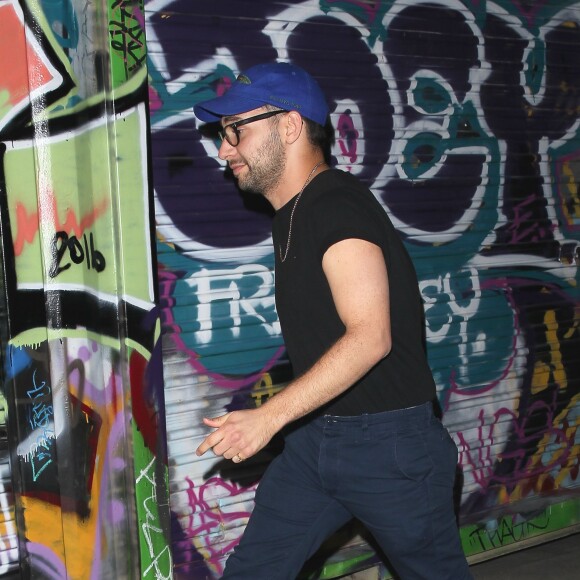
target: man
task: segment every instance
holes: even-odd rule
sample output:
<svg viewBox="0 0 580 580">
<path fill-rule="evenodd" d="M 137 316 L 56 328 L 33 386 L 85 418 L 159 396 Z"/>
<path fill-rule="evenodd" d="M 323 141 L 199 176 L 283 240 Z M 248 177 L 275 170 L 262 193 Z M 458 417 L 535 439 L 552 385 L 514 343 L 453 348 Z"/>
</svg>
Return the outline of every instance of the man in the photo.
<svg viewBox="0 0 580 580">
<path fill-rule="evenodd" d="M 279 430 L 285 432 L 285 450 L 272 462 L 257 489 L 255 507 L 240 544 L 228 559 L 223 578 L 254 580 L 295 579 L 306 559 L 313 554 L 325 538 L 355 516 L 367 526 L 402 579 L 462 579 L 471 577 L 461 547 L 453 509 L 453 487 L 458 451 L 446 430 L 432 412 L 435 388 L 424 350 L 422 335 L 423 311 L 415 271 L 397 232 L 373 194 L 350 174 L 329 168 L 324 158 L 328 106 L 316 81 L 302 69 L 287 63 L 260 64 L 243 73 L 224 95 L 195 105 L 195 115 L 205 122 L 220 122 L 222 139 L 218 156 L 227 162 L 242 189 L 264 195 L 276 211 L 273 223 L 276 276 L 276 303 L 285 342 L 296 379 L 259 408 L 232 412 L 203 422 L 214 429 L 197 448 L 198 456 L 211 449 L 217 454 L 238 463 L 258 453 Z"/>
</svg>

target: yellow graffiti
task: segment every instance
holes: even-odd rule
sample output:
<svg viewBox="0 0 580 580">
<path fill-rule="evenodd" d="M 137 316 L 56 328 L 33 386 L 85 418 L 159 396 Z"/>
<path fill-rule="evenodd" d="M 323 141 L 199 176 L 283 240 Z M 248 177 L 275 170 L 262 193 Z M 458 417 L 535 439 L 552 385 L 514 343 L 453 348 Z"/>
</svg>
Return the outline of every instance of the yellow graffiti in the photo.
<svg viewBox="0 0 580 580">
<path fill-rule="evenodd" d="M 267 372 L 254 386 L 252 390 L 251 395 L 255 402 L 257 408 L 282 389 L 286 385 L 273 385 L 272 376 Z"/>
<path fill-rule="evenodd" d="M 577 331 L 580 326 L 580 306 L 576 306 L 578 307 L 575 307 L 574 316 L 574 322 L 564 336 L 564 339 L 570 339 Z"/>
<path fill-rule="evenodd" d="M 562 172 L 568 179 L 566 184 L 568 192 L 567 203 L 562 203 L 562 209 L 567 221 L 571 224 L 576 220 L 580 218 L 580 198 L 578 186 L 576 179 L 569 163 L 563 164 Z"/>
<path fill-rule="evenodd" d="M 550 375 L 550 371 L 549 366 L 545 363 L 540 361 L 535 364 L 534 368 L 534 372 L 532 378 L 531 390 L 534 395 L 544 390 L 548 387 Z"/>
<path fill-rule="evenodd" d="M 564 409 L 552 420 L 552 425 L 547 425 L 546 432 L 538 444 L 537 449 L 527 465 L 527 471 L 531 478 L 524 478 L 509 495 L 508 501 L 515 501 L 532 492 L 541 493 L 548 489 L 556 490 L 569 484 L 569 478 L 576 478 L 580 459 L 580 417 L 578 411 L 580 404 L 580 394 L 574 394 Z M 580 309 L 576 308 L 574 314 L 574 322 L 566 330 L 562 337 L 558 338 L 558 330 L 563 331 L 558 324 L 554 310 L 547 311 L 544 316 L 544 323 L 546 330 L 546 342 L 550 348 L 549 360 L 536 363 L 532 380 L 532 393 L 536 394 L 551 386 L 555 386 L 562 390 L 566 389 L 568 385 L 567 377 L 562 358 L 562 341 L 571 340 L 577 335 L 580 324 Z M 533 474 L 539 474 L 535 480 Z"/>
<path fill-rule="evenodd" d="M 567 387 L 567 378 L 566 371 L 563 364 L 560 349 L 560 342 L 557 334 L 558 324 L 554 310 L 547 310 L 544 316 L 544 324 L 546 328 L 546 341 L 550 349 L 550 364 L 540 361 L 535 364 L 531 388 L 534 395 L 546 389 L 550 383 L 550 378 L 564 391 Z"/>
</svg>

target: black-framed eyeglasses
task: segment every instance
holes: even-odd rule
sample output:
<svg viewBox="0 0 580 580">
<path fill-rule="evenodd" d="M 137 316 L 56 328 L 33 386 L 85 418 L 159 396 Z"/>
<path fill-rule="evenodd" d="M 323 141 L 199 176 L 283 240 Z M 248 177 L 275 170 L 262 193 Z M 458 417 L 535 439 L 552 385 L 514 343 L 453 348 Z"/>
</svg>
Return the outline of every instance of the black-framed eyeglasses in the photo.
<svg viewBox="0 0 580 580">
<path fill-rule="evenodd" d="M 260 114 L 226 125 L 219 131 L 219 135 L 223 142 L 224 138 L 232 147 L 237 147 L 240 140 L 240 132 L 238 131 L 238 127 L 257 121 L 272 117 L 278 114 L 288 112 L 285 110 L 275 110 Z"/>
</svg>

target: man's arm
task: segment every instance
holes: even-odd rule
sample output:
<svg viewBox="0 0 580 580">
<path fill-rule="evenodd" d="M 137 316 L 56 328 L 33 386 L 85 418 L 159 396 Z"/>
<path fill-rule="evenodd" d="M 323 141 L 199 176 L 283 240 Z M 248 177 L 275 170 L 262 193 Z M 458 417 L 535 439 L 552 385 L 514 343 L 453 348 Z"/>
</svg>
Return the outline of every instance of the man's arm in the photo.
<svg viewBox="0 0 580 580">
<path fill-rule="evenodd" d="M 339 242 L 330 247 L 324 255 L 322 265 L 330 287 L 337 312 L 345 327 L 345 333 L 306 373 L 293 381 L 280 392 L 256 409 L 237 411 L 212 419 L 204 419 L 205 424 L 216 429 L 202 443 L 196 451 L 199 456 L 212 447 L 215 454 L 230 459 L 239 453 L 244 458 L 250 457 L 262 449 L 280 429 L 289 423 L 308 414 L 338 396 L 361 378 L 391 350 L 388 274 L 381 249 L 374 244 L 360 239 L 348 239 Z"/>
</svg>

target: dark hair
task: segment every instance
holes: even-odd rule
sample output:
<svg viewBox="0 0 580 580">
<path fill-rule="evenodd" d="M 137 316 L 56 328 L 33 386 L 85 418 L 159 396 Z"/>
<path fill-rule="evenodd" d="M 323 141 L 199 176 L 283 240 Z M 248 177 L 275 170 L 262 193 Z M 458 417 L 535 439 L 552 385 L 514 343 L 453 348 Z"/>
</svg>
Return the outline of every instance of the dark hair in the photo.
<svg viewBox="0 0 580 580">
<path fill-rule="evenodd" d="M 307 118 L 303 118 L 307 129 L 307 133 L 310 144 L 322 151 L 326 162 L 330 164 L 331 156 L 331 148 L 334 141 L 334 129 L 328 116 L 325 126 L 323 126 Z"/>
</svg>

